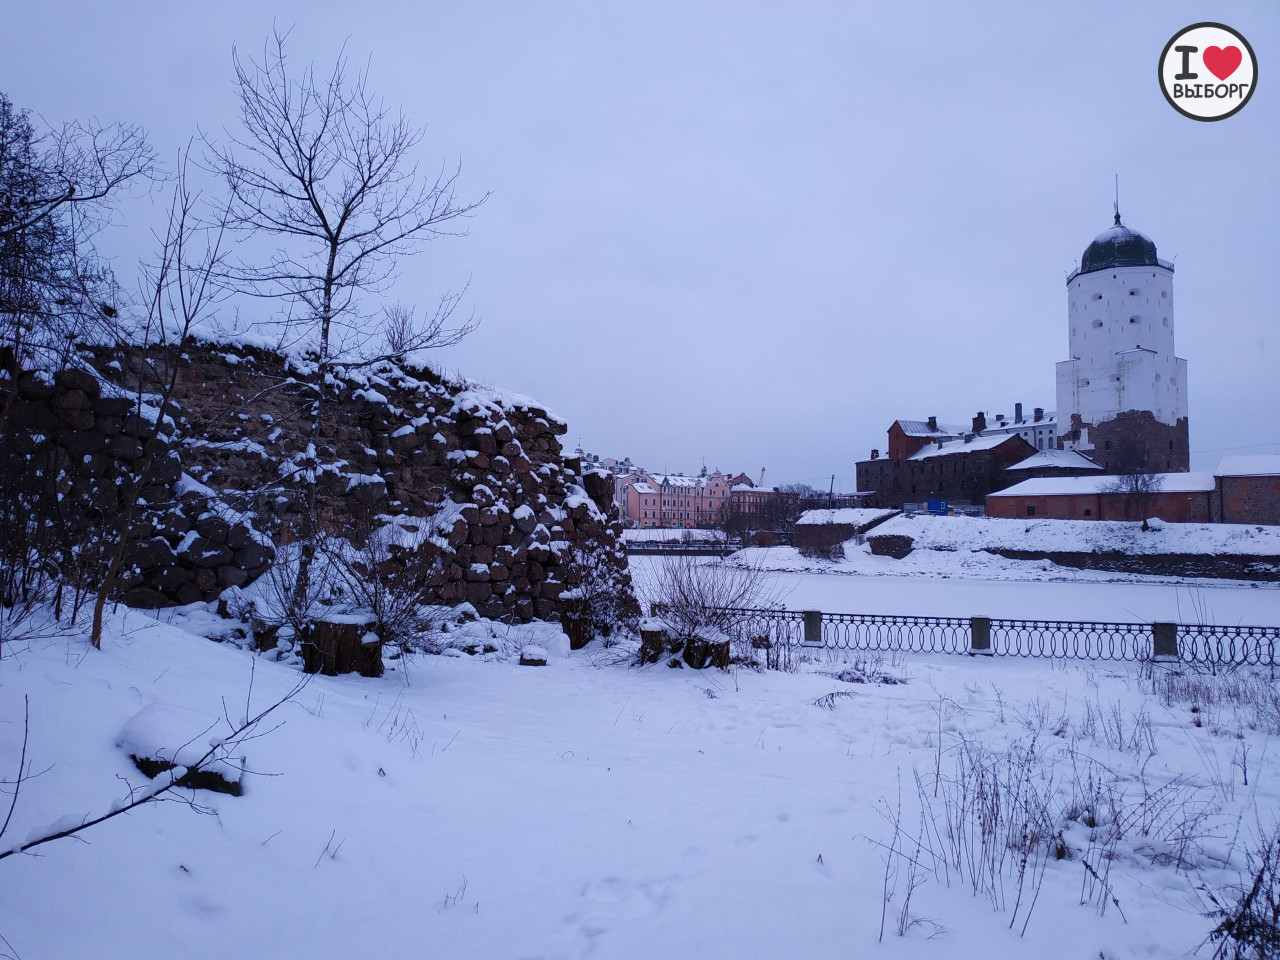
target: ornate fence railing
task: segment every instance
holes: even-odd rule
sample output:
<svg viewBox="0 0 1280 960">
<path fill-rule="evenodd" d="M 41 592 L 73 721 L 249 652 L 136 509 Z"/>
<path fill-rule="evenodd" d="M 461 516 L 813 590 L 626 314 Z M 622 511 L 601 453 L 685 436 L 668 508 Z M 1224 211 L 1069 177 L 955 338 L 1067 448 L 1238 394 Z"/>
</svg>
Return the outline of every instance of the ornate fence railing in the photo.
<svg viewBox="0 0 1280 960">
<path fill-rule="evenodd" d="M 790 661 L 805 653 L 853 651 L 913 652 L 1127 661 L 1166 660 L 1219 665 L 1246 664 L 1275 666 L 1280 642 L 1280 627 L 1203 625 L 1164 623 L 1116 623 L 985 618 L 901 616 L 868 614 L 834 614 L 817 611 L 724 609 L 730 634 L 753 651 L 764 651 L 766 659 Z"/>
</svg>

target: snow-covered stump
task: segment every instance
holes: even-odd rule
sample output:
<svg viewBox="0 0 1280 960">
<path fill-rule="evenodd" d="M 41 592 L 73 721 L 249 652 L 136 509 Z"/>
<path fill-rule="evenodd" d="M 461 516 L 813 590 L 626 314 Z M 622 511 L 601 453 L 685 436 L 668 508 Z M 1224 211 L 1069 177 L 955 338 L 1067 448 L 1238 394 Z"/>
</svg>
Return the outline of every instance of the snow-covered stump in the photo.
<svg viewBox="0 0 1280 960">
<path fill-rule="evenodd" d="M 642 620 L 640 627 L 641 644 L 640 655 L 640 664 L 654 663 L 658 662 L 665 652 L 667 643 L 667 630 L 664 622 L 653 617 Z"/>
<path fill-rule="evenodd" d="M 730 639 L 718 631 L 711 637 L 693 636 L 686 640 L 683 652 L 684 662 L 693 669 L 702 669 L 710 667 L 728 668 L 730 657 Z"/>
<path fill-rule="evenodd" d="M 346 618 L 312 623 L 302 638 L 303 672 L 333 675 L 356 672 L 365 677 L 380 677 L 383 673 L 382 642 L 374 631 L 374 623 L 364 618 Z"/>
<path fill-rule="evenodd" d="M 138 770 L 151 779 L 176 768 L 182 768 L 182 773 L 173 781 L 177 786 L 193 789 L 203 789 L 238 797 L 242 795 L 245 757 L 232 755 L 219 738 L 212 736 L 219 724 L 217 718 L 187 708 L 164 703 L 152 703 L 140 710 L 124 725 L 115 744 L 127 753 Z"/>
</svg>

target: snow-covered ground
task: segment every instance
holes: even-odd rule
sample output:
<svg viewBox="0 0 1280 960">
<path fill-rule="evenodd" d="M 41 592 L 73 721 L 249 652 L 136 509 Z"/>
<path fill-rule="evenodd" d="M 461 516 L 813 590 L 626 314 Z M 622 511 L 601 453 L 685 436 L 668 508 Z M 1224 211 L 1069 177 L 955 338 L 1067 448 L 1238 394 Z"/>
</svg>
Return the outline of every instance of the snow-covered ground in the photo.
<svg viewBox="0 0 1280 960">
<path fill-rule="evenodd" d="M 152 804 L 29 854 L 0 859 L 0 932 L 20 958 L 255 957 L 714 958 L 849 957 L 876 950 L 895 957 L 1149 958 L 1189 956 L 1213 926 L 1205 894 L 1237 881 L 1251 837 L 1280 811 L 1280 707 L 1268 681 L 1145 674 L 1139 666 L 916 655 L 861 667 L 904 683 L 856 683 L 834 677 L 841 664 L 812 662 L 796 673 L 631 667 L 624 647 L 567 652 L 551 642 L 548 667 L 519 667 L 510 648 L 485 656 L 417 656 L 378 679 L 314 677 L 245 744 L 244 796 L 196 793 L 202 812 L 178 801 Z M 22 747 L 24 699 L 30 708 L 29 771 L 0 850 L 63 818 L 98 814 L 145 782 L 116 741 L 143 708 L 145 718 L 207 716 L 200 743 L 289 693 L 299 679 L 297 668 L 189 634 L 182 626 L 206 628 L 212 616 L 197 606 L 164 622 L 133 612 L 112 621 L 100 653 L 75 636 L 6 646 L 0 664 L 0 779 L 12 781 Z M 1066 858 L 1035 861 L 1016 910 L 1017 872 L 1001 874 L 1001 892 L 974 895 L 969 875 L 948 860 L 945 832 L 931 842 L 941 860 L 915 850 L 924 802 L 939 819 L 963 772 L 1026 770 L 1063 840 Z M 957 607 L 968 601 L 994 615 L 1063 604 L 1107 616 L 1153 610 L 1189 588 L 1170 583 L 1040 582 L 786 572 L 803 604 L 850 612 L 871 604 Z M 1276 624 L 1280 593 L 1272 585 L 1205 587 L 1198 593 L 1221 617 Z M 894 846 L 894 818 L 902 824 L 895 848 L 932 865 L 907 904 L 903 937 L 896 930 L 911 879 L 909 862 L 895 855 L 886 883 L 886 846 Z M 803 565 L 796 555 L 769 550 L 775 566 Z M 1151 690 L 1171 684 L 1193 689 L 1155 697 Z M 1108 841 L 1117 816 L 1127 817 L 1123 836 Z M 1019 936 L 1033 889 L 1038 889 L 1024 938 Z"/>
</svg>

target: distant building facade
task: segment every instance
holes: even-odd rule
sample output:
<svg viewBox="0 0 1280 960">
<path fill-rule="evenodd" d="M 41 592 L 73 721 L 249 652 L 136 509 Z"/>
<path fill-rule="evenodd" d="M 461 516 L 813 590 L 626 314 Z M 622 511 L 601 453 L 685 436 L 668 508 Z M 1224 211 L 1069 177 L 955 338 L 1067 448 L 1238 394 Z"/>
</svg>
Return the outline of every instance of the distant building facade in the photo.
<svg viewBox="0 0 1280 960">
<path fill-rule="evenodd" d="M 674 527 L 694 528 L 717 525 L 722 522 L 729 504 L 734 478 L 717 471 L 693 477 L 680 474 L 654 474 L 635 472 L 615 475 L 615 499 L 625 525 L 633 527 L 669 528 Z"/>
<path fill-rule="evenodd" d="M 865 503 L 871 507 L 899 509 L 904 503 L 935 499 L 965 504 L 982 504 L 987 494 L 1011 484 L 1012 480 L 1005 475 L 1006 469 L 1029 458 L 1037 452 L 1029 440 L 1017 432 L 1001 430 L 989 436 L 984 434 L 985 416 L 980 412 L 973 420 L 970 431 L 954 425 L 940 424 L 935 416 L 925 420 L 896 420 L 888 430 L 888 457 L 880 458 L 878 450 L 873 450 L 871 458 L 856 463 L 857 489 L 869 494 Z"/>
</svg>

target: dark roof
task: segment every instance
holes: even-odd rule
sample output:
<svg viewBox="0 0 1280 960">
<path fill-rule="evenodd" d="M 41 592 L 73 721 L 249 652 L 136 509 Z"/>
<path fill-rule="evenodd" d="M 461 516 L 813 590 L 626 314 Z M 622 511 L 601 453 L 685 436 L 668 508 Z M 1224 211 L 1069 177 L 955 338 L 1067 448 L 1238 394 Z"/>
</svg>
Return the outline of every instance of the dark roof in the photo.
<svg viewBox="0 0 1280 960">
<path fill-rule="evenodd" d="M 1080 275 L 1117 267 L 1156 266 L 1173 271 L 1173 263 L 1158 259 L 1155 243 L 1144 235 L 1123 225 L 1117 212 L 1114 225 L 1096 237 L 1083 254 L 1080 268 L 1068 277 L 1068 282 Z"/>
</svg>

